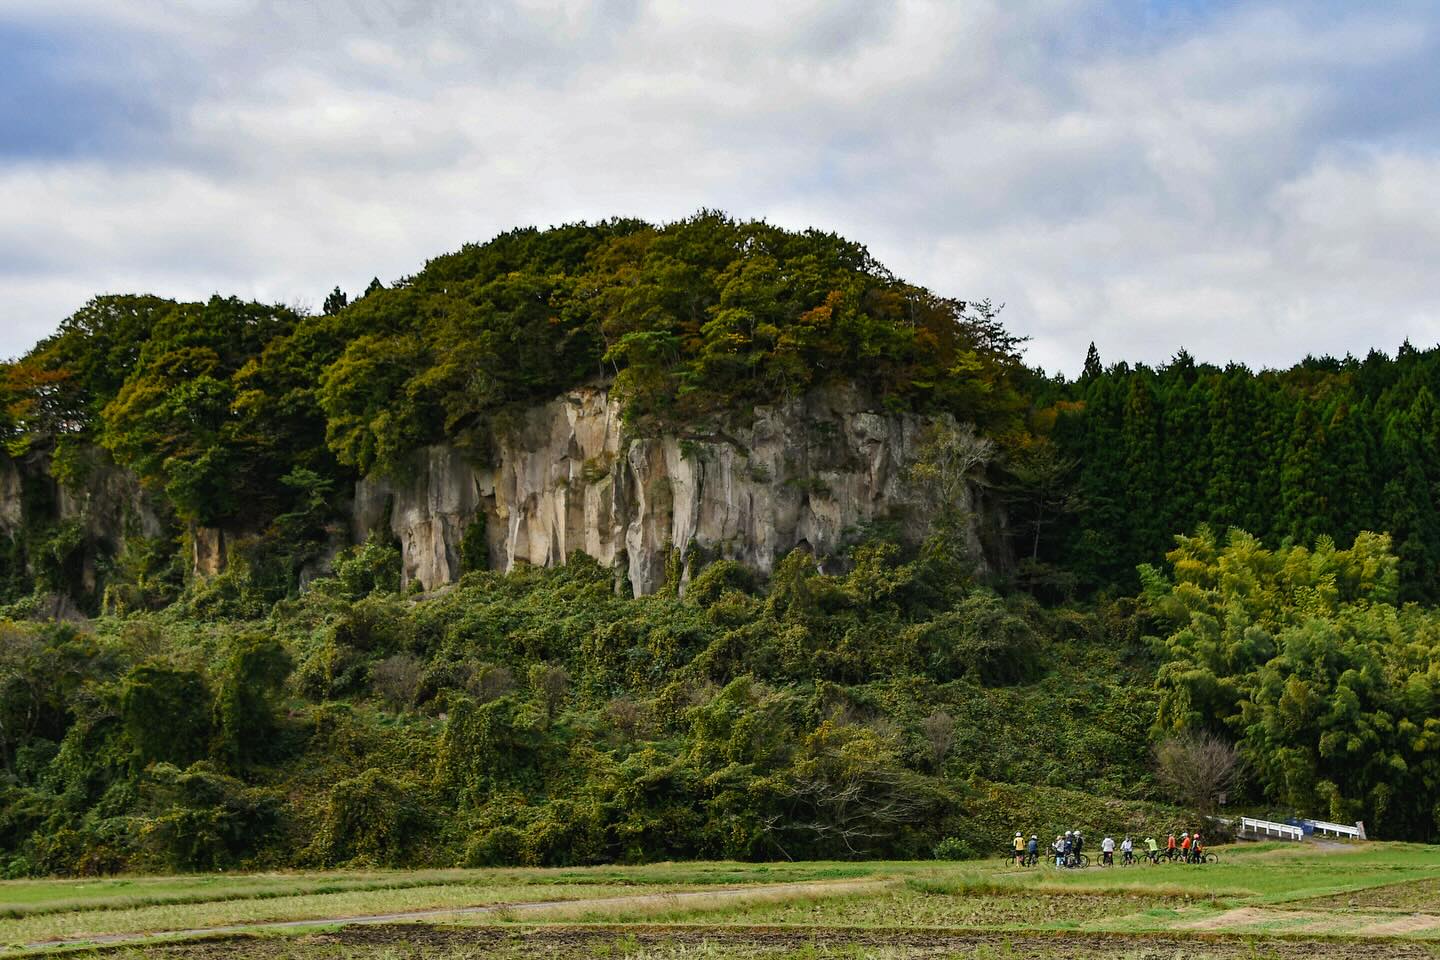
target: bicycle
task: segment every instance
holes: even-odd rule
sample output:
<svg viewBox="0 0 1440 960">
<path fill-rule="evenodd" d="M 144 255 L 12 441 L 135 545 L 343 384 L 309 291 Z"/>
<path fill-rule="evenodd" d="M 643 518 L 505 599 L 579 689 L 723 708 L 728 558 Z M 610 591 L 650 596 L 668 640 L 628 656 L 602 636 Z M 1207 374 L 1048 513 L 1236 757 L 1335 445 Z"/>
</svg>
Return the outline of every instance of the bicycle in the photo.
<svg viewBox="0 0 1440 960">
<path fill-rule="evenodd" d="M 1137 863 L 1137 859 L 1133 850 L 1123 851 L 1122 850 L 1121 865 L 1127 867 L 1135 865 Z"/>
</svg>

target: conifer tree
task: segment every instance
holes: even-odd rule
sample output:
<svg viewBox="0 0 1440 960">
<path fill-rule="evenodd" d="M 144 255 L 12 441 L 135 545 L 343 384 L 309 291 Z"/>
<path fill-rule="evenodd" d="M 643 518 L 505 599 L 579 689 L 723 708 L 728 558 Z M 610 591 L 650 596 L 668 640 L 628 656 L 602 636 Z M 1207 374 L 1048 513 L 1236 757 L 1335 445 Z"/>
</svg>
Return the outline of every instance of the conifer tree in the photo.
<svg viewBox="0 0 1440 960">
<path fill-rule="evenodd" d="M 1281 518 L 1277 528 L 1282 536 L 1298 543 L 1311 543 L 1320 536 L 1329 534 L 1326 521 L 1328 517 L 1325 448 L 1325 438 L 1312 404 L 1301 404 L 1295 416 L 1280 471 L 1281 489 Z"/>
</svg>

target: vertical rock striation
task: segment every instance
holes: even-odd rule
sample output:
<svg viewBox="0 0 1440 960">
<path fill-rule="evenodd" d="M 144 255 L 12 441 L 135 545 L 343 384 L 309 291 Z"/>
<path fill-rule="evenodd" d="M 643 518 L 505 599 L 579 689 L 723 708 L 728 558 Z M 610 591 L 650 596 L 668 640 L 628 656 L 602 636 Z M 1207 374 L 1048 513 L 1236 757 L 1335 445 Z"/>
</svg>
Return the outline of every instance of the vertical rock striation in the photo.
<svg viewBox="0 0 1440 960">
<path fill-rule="evenodd" d="M 471 466 L 453 447 L 437 446 L 420 451 L 404 478 L 369 477 L 357 485 L 353 525 L 358 540 L 387 523 L 402 547 L 405 580 L 430 589 L 456 580 L 461 572 L 461 542 L 467 531 L 485 531 L 490 567 L 507 571 L 524 564 L 556 565 L 578 549 L 615 570 L 640 595 L 662 588 L 671 553 L 734 559 L 766 575 L 790 550 L 806 546 L 823 564 L 875 524 L 892 523 L 904 539 L 917 543 L 927 531 L 926 513 L 906 479 L 907 468 L 916 459 L 929 418 L 874 411 L 852 390 L 824 390 L 777 406 L 757 408 L 749 425 L 711 434 L 628 437 L 621 426 L 619 406 L 603 389 L 586 387 L 529 410 L 513 434 L 500 444 L 494 467 Z M 980 555 L 979 537 L 973 536 L 973 553 Z"/>
</svg>

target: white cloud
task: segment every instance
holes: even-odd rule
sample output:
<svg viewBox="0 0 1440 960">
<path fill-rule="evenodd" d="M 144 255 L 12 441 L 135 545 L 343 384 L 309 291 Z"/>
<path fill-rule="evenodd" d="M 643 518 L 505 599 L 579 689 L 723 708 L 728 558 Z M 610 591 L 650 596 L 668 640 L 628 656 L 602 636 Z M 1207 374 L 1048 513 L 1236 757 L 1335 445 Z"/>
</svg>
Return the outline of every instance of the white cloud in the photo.
<svg viewBox="0 0 1440 960">
<path fill-rule="evenodd" d="M 457 0 L 354 0 L 334 3 L 6 0 L 0 13 L 42 28 L 78 14 L 124 34 L 135 49 L 166 49 L 167 84 L 146 73 L 143 90 L 164 104 L 171 127 L 142 151 L 0 158 L 0 356 L 19 352 L 95 291 L 141 289 L 185 298 L 219 291 L 274 300 L 319 302 L 327 289 L 412 273 L 428 258 L 518 224 L 625 215 L 670 219 L 709 205 L 791 226 L 822 226 L 864 242 L 897 272 L 949 294 L 1005 300 L 1011 327 L 1033 335 L 1032 360 L 1074 371 L 1093 338 L 1106 358 L 1162 362 L 1183 344 L 1203 359 L 1285 364 L 1307 353 L 1435 341 L 1440 301 L 1424 269 L 1440 256 L 1440 158 L 1433 116 L 1394 109 L 1394 71 L 1434 91 L 1433 14 L 1273 5 L 1148 26 L 1119 6 L 1100 16 L 1091 5 L 971 3 L 461 3 Z"/>
</svg>

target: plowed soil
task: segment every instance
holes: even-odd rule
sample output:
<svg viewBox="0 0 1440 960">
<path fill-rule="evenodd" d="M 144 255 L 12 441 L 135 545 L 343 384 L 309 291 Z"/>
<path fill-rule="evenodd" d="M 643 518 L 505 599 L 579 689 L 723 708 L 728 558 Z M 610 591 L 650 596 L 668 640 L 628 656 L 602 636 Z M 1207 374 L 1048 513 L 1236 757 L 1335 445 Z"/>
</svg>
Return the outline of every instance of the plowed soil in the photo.
<svg viewBox="0 0 1440 960">
<path fill-rule="evenodd" d="M 1373 908 L 1440 913 L 1440 878 L 1387 885 L 1354 892 L 1296 902 L 1296 906 L 1313 907 L 1326 909 Z"/>
<path fill-rule="evenodd" d="M 1069 933 L 1052 935 L 856 930 L 802 930 L 775 928 L 617 927 L 472 928 L 406 924 L 349 928 L 317 936 L 263 939 L 233 938 L 167 946 L 147 943 L 143 956 L 184 960 L 337 960 L 341 958 L 400 960 L 495 958 L 502 960 L 577 960 L 599 956 L 661 958 L 838 957 L 935 958 L 1010 955 L 1057 960 L 1121 957 L 1127 960 L 1255 960 L 1299 960 L 1305 958 L 1344 960 L 1435 960 L 1440 953 L 1423 944 L 1373 941 L 1222 937 L 1126 936 Z M 110 955 L 138 956 L 134 948 L 119 948 Z"/>
</svg>

